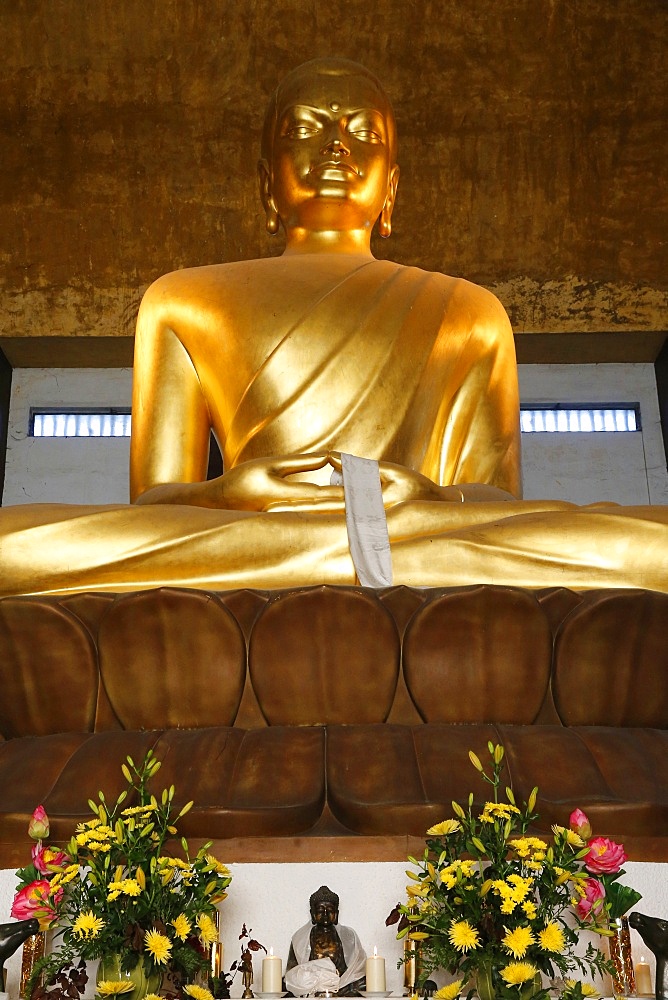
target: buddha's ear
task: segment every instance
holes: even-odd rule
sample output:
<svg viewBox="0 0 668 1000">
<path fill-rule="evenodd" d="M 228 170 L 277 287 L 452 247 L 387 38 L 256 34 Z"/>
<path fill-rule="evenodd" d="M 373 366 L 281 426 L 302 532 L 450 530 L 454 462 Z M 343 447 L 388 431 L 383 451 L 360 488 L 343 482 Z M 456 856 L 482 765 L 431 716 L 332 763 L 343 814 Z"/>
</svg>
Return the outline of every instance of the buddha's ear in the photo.
<svg viewBox="0 0 668 1000">
<path fill-rule="evenodd" d="M 258 160 L 258 174 L 260 189 L 260 194 L 266 217 L 266 227 L 267 231 L 270 235 L 274 235 L 278 232 L 279 226 L 279 217 L 271 191 L 271 175 L 268 162 L 264 159 Z"/>
<path fill-rule="evenodd" d="M 380 217 L 379 230 L 381 237 L 386 238 L 391 235 L 391 219 L 396 197 L 400 171 L 399 165 L 395 164 L 390 171 L 387 194 Z"/>
</svg>

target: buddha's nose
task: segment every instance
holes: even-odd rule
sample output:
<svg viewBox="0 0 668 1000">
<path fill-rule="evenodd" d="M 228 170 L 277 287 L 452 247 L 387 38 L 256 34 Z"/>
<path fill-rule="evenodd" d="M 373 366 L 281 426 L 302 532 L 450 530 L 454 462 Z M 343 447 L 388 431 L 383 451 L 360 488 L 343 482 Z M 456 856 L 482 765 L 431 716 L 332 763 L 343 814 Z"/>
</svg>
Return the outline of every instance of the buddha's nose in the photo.
<svg viewBox="0 0 668 1000">
<path fill-rule="evenodd" d="M 346 156 L 350 154 L 350 151 L 340 138 L 331 136 L 322 148 L 322 153 L 331 153 L 338 154 L 342 156 Z"/>
</svg>

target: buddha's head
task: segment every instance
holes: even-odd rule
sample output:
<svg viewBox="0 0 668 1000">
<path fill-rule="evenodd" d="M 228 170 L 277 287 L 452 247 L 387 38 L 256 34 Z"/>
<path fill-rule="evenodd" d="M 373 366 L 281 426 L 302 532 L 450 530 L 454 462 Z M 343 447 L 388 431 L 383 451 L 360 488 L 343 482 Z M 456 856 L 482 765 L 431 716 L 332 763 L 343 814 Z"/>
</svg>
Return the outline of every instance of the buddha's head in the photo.
<svg viewBox="0 0 668 1000">
<path fill-rule="evenodd" d="M 338 924 L 339 908 L 339 898 L 337 894 L 332 891 L 326 886 L 321 886 L 318 890 L 311 895 L 309 902 L 312 923 L 323 926 L 332 926 Z"/>
<path fill-rule="evenodd" d="M 396 129 L 392 106 L 377 78 L 360 64 L 345 59 L 329 58 L 310 61 L 296 68 L 281 82 L 270 102 L 265 119 L 259 168 L 261 191 L 269 232 L 277 232 L 280 220 L 285 229 L 370 231 L 380 216 L 380 235 L 389 236 L 399 172 L 396 162 Z"/>
</svg>

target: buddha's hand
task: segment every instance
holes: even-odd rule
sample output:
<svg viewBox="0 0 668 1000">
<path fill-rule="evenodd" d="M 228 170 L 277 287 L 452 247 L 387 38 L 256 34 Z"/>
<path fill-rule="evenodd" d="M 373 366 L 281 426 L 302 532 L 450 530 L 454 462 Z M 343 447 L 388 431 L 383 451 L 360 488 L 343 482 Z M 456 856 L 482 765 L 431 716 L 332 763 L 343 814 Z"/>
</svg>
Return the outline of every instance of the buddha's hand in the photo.
<svg viewBox="0 0 668 1000">
<path fill-rule="evenodd" d="M 228 471 L 218 480 L 221 491 L 222 506 L 229 509 L 264 511 L 276 511 L 317 510 L 323 512 L 343 509 L 343 490 L 341 486 L 321 486 L 314 483 L 292 481 L 289 477 L 299 473 L 307 473 L 322 469 L 328 462 L 328 456 L 326 452 L 303 455 L 273 456 L 269 458 L 248 461 Z"/>
<path fill-rule="evenodd" d="M 343 489 L 339 486 L 321 486 L 316 483 L 293 481 L 288 478 L 298 473 L 308 473 L 324 468 L 328 461 L 327 452 L 303 455 L 275 456 L 247 461 L 225 472 L 222 476 L 203 482 L 158 484 L 143 493 L 133 501 L 139 505 L 162 504 L 175 504 L 244 511 L 313 510 L 324 512 L 344 510 Z"/>
</svg>

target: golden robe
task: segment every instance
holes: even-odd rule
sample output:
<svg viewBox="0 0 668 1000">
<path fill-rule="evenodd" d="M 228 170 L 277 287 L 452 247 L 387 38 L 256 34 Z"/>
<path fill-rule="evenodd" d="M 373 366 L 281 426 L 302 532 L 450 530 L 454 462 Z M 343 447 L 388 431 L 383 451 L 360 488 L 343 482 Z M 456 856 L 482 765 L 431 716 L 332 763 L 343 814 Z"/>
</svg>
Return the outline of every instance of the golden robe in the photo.
<svg viewBox="0 0 668 1000">
<path fill-rule="evenodd" d="M 264 315 L 262 267 L 283 267 L 281 258 L 168 275 L 176 319 L 143 333 L 137 346 L 135 374 L 142 386 L 137 423 L 140 456 L 134 471 L 142 490 L 161 482 L 197 480 L 203 473 L 190 460 L 212 425 L 222 445 L 226 469 L 253 458 L 327 450 L 344 451 L 391 462 L 419 471 L 440 484 L 489 483 L 517 494 L 519 486 L 519 438 L 516 378 L 511 330 L 499 325 L 499 303 L 467 282 L 375 260 L 343 273 L 337 259 L 325 284 L 312 283 L 304 290 L 299 309 L 281 329 L 260 332 L 252 349 L 232 334 L 221 341 L 220 328 L 235 331 L 234 299 L 226 300 L 224 324 L 215 307 L 220 287 L 253 264 L 260 312 Z M 162 504 L 139 506 L 26 505 L 0 511 L 0 591 L 1 595 L 131 590 L 166 585 L 219 589 L 355 583 L 343 513 L 267 512 Z M 387 511 L 395 585 L 444 586 L 489 583 L 534 587 L 641 587 L 668 592 L 668 507 L 576 506 L 563 502 L 452 502 L 419 500 L 396 504 Z M 183 280 L 191 294 L 199 282 L 202 302 L 215 302 L 208 315 L 181 328 L 178 321 L 178 282 Z M 254 349 L 260 360 L 248 363 Z"/>
</svg>

